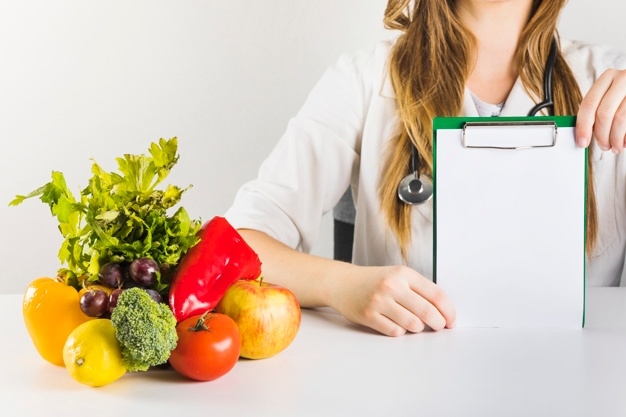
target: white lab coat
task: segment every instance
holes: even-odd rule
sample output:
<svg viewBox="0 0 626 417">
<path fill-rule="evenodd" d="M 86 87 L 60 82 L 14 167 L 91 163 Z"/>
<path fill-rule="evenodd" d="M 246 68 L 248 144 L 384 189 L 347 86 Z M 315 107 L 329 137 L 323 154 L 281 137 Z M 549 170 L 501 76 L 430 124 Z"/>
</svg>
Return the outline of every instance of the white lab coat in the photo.
<svg viewBox="0 0 626 417">
<path fill-rule="evenodd" d="M 309 252 L 318 236 L 322 216 L 334 207 L 348 186 L 352 185 L 356 209 L 353 263 L 361 265 L 390 265 L 403 263 L 397 241 L 388 229 L 380 212 L 377 191 L 387 145 L 397 126 L 394 92 L 386 69 L 392 41 L 385 41 L 377 44 L 372 50 L 342 57 L 328 69 L 311 92 L 299 113 L 289 122 L 285 133 L 259 170 L 258 178 L 242 186 L 225 216 L 234 227 L 260 230 L 293 248 Z M 599 214 L 600 230 L 597 248 L 587 259 L 587 284 L 593 286 L 626 285 L 624 262 L 626 242 L 626 164 L 623 156 L 601 151 L 594 145 L 594 172 Z M 584 95 L 598 76 L 608 68 L 626 68 L 626 56 L 610 48 L 578 42 L 562 41 L 561 48 L 577 78 Z M 407 264 L 425 276 L 432 279 L 433 223 L 432 202 L 412 207 L 412 243 Z M 535 104 L 517 80 L 502 110 L 501 116 L 525 116 Z M 479 116 L 470 94 L 466 89 L 463 107 L 463 116 Z"/>
</svg>

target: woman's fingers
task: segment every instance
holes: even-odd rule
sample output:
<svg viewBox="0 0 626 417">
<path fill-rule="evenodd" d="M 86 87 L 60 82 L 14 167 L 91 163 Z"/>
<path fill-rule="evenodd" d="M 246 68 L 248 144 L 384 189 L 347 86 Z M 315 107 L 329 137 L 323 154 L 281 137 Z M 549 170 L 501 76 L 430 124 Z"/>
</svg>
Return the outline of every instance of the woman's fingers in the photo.
<svg viewBox="0 0 626 417">
<path fill-rule="evenodd" d="M 374 330 L 387 336 L 396 337 L 404 335 L 407 331 L 406 328 L 398 324 L 395 320 L 390 318 L 383 314 L 376 312 L 369 319 L 366 325 Z"/>
<path fill-rule="evenodd" d="M 611 149 L 617 154 L 624 149 L 624 142 L 626 134 L 626 105 L 624 101 L 626 97 L 626 70 L 609 69 L 599 77 L 582 100 L 577 117 L 576 132 L 576 139 L 579 146 L 587 146 L 593 134 L 597 144 L 604 151 Z"/>
<path fill-rule="evenodd" d="M 581 102 L 577 116 L 576 127 L 576 138 L 579 146 L 587 146 L 593 134 L 597 109 L 605 93 L 610 87 L 612 83 L 612 78 L 609 72 L 605 72 L 598 78 L 589 90 Z"/>
<path fill-rule="evenodd" d="M 420 332 L 429 327 L 434 330 L 440 330 L 446 327 L 453 327 L 456 316 L 455 309 L 450 300 L 438 286 L 415 271 L 409 268 L 391 269 L 392 273 L 380 281 L 377 289 L 383 297 L 379 298 L 381 302 L 377 311 L 401 328 L 401 330 L 391 328 L 384 333 L 388 334 L 402 334 L 407 331 L 414 333 Z"/>
<path fill-rule="evenodd" d="M 394 329 L 390 330 L 394 333 L 398 333 L 402 334 L 406 331 L 417 333 L 423 331 L 427 326 L 436 331 L 453 326 L 455 315 L 454 309 L 443 293 L 439 290 L 428 289 L 427 294 L 415 292 L 410 287 L 408 289 L 398 294 L 392 303 L 390 303 L 383 309 L 382 314 L 393 322 L 402 329 L 401 333 Z M 448 320 L 443 314 L 450 316 L 450 322 L 448 325 Z M 445 312 L 439 310 L 441 307 Z M 430 296 L 430 300 L 426 298 Z"/>
<path fill-rule="evenodd" d="M 420 298 L 424 300 L 426 304 L 418 300 L 414 301 L 412 311 L 417 312 L 419 317 L 427 323 L 432 328 L 436 330 L 446 327 L 450 328 L 454 327 L 456 320 L 456 310 L 452 302 L 442 289 L 430 280 L 419 277 L 410 282 L 410 287 L 413 292 L 420 295 Z"/>
<path fill-rule="evenodd" d="M 609 141 L 611 145 L 611 149 L 618 153 L 624 150 L 626 138 L 626 98 L 624 98 L 617 109 L 613 119 L 613 121 L 609 135 Z"/>
</svg>

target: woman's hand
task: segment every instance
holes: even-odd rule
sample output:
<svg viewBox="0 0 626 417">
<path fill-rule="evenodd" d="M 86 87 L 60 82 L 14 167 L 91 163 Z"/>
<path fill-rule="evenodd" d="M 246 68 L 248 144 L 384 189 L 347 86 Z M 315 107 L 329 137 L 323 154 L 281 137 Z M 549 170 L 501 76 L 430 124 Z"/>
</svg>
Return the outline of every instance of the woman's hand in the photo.
<svg viewBox="0 0 626 417">
<path fill-rule="evenodd" d="M 262 232 L 246 229 L 238 229 L 246 242 L 257 252 L 262 260 L 265 280 L 289 288 L 297 297 L 302 307 L 313 307 L 328 306 L 337 310 L 347 319 L 353 322 L 373 329 L 389 336 L 399 336 L 407 332 L 420 332 L 427 326 L 434 330 L 454 327 L 456 312 L 450 300 L 438 286 L 409 267 L 404 266 L 366 267 L 301 253 L 281 243 Z"/>
<path fill-rule="evenodd" d="M 438 286 L 409 267 L 401 266 L 389 267 L 359 267 L 360 275 L 334 281 L 331 306 L 337 310 L 347 319 L 355 323 L 369 327 L 389 336 L 399 336 L 409 332 L 422 332 L 427 326 L 434 330 L 440 330 L 445 327 L 451 328 L 455 325 L 456 313 L 450 300 Z"/>
<path fill-rule="evenodd" d="M 611 150 L 617 154 L 625 148 L 626 132 L 626 70 L 609 69 L 599 77 L 582 100 L 577 117 L 576 132 L 576 139 L 579 146 L 584 147 L 589 145 L 593 133 L 597 144 L 603 151 Z"/>
</svg>

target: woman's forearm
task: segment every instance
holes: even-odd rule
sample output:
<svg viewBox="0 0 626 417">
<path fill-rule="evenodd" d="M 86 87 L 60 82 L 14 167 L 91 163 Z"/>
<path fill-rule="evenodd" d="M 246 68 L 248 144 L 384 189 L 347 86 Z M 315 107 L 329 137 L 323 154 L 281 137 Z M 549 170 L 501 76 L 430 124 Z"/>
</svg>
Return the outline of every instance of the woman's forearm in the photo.
<svg viewBox="0 0 626 417">
<path fill-rule="evenodd" d="M 332 306 L 332 285 L 334 280 L 341 279 L 347 280 L 356 275 L 357 266 L 347 263 L 328 259 L 300 252 L 289 247 L 262 232 L 248 229 L 240 229 L 239 232 L 244 239 L 260 257 L 262 264 L 262 273 L 264 281 L 287 287 L 296 295 L 302 307 L 309 307 Z"/>
</svg>

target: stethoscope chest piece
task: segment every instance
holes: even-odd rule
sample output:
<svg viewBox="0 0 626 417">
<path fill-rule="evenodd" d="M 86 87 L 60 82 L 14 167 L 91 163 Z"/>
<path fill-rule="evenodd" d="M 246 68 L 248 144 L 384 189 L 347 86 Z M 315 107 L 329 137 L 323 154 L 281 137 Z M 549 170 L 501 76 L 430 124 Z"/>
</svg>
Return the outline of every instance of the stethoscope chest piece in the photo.
<svg viewBox="0 0 626 417">
<path fill-rule="evenodd" d="M 408 204 L 422 204 L 430 200 L 433 195 L 433 186 L 432 181 L 428 176 L 415 172 L 404 177 L 398 188 L 398 196 L 400 200 Z"/>
<path fill-rule="evenodd" d="M 416 146 L 412 145 L 411 148 L 411 173 L 403 178 L 398 187 L 398 196 L 400 200 L 407 204 L 416 205 L 422 204 L 430 200 L 433 195 L 433 184 L 431 178 L 423 174 L 421 174 L 419 169 L 420 163 L 420 158 Z"/>
</svg>

